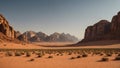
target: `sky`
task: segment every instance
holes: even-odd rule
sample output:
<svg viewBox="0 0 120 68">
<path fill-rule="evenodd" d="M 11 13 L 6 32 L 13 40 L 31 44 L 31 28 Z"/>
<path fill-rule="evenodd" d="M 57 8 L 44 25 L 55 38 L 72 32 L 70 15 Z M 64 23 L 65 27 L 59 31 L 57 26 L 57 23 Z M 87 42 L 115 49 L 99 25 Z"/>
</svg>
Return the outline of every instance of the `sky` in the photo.
<svg viewBox="0 0 120 68">
<path fill-rule="evenodd" d="M 70 33 L 70 34 L 75 36 L 79 38 L 80 39 L 82 39 L 84 36 L 85 29 L 89 26 L 94 24 L 103 19 L 110 21 L 111 21 L 112 17 L 117 14 L 118 11 L 120 11 L 120 0 L 0 0 L 0 14 L 4 15 L 7 20 L 8 20 L 10 25 L 17 31 L 23 32 L 31 30 L 34 31 L 38 32 L 41 31 L 49 35 L 55 32 L 63 33 Z"/>
</svg>

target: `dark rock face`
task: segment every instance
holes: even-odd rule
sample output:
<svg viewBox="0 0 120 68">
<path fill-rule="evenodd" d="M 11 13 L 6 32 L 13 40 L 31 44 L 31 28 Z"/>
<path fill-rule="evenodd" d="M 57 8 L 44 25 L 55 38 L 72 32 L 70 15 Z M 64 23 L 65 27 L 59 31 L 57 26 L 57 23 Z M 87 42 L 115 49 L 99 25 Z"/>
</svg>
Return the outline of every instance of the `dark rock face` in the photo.
<svg viewBox="0 0 120 68">
<path fill-rule="evenodd" d="M 113 17 L 111 23 L 111 29 L 112 37 L 115 39 L 120 39 L 120 12 L 118 12 L 118 14 L 114 16 Z"/>
<path fill-rule="evenodd" d="M 112 20 L 113 21 L 109 22 L 106 20 L 102 20 L 92 26 L 88 26 L 86 30 L 85 31 L 85 36 L 83 40 L 79 42 L 87 42 L 91 41 L 106 40 L 113 40 L 120 39 L 120 11 L 117 15 L 113 16 Z"/>
<path fill-rule="evenodd" d="M 88 26 L 85 32 L 85 34 L 84 41 L 88 41 L 101 40 L 105 38 L 104 34 L 105 35 L 108 34 L 110 30 L 110 23 L 106 20 L 102 20 L 92 26 Z"/>
<path fill-rule="evenodd" d="M 16 38 L 16 33 L 14 29 L 10 26 L 8 22 L 3 15 L 0 14 L 0 32 L 4 34 L 6 36 L 13 39 Z"/>
</svg>

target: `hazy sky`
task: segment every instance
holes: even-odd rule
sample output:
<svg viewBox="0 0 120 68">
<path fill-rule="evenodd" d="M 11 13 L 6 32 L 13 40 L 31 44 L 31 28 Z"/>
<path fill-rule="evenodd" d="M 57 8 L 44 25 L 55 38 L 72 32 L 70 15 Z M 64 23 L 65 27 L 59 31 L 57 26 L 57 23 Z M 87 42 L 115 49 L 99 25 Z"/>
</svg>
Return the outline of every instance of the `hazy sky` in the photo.
<svg viewBox="0 0 120 68">
<path fill-rule="evenodd" d="M 51 34 L 55 32 L 58 32 L 63 33 L 61 32 L 69 33 L 73 35 L 74 35 L 80 39 L 82 39 L 84 36 L 84 32 L 86 27 L 90 25 L 92 25 L 102 19 L 105 19 L 111 21 L 112 16 L 116 14 L 120 9 L 120 0 L 0 0 L 0 13 L 4 15 L 12 26 L 17 30 L 21 32 L 32 30 L 37 32 L 40 31 L 44 32 L 48 34 Z"/>
</svg>

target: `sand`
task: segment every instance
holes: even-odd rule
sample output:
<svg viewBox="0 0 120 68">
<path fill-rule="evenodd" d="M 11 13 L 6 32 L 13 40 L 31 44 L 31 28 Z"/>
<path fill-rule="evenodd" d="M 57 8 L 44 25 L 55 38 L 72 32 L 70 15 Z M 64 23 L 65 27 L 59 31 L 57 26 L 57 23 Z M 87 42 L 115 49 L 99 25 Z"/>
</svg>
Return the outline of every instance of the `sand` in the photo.
<svg viewBox="0 0 120 68">
<path fill-rule="evenodd" d="M 97 62 L 103 57 L 105 56 L 96 56 L 98 55 L 93 56 L 89 55 L 88 57 L 84 58 L 79 58 L 71 60 L 70 58 L 72 57 L 76 57 L 78 55 L 67 55 L 65 54 L 62 56 L 51 55 L 54 57 L 52 58 L 47 58 L 49 55 L 46 54 L 46 55 L 40 58 L 36 58 L 36 55 L 32 55 L 31 57 L 25 57 L 24 55 L 22 56 L 13 56 L 9 57 L 5 56 L 5 53 L 4 52 L 0 52 L 0 68 L 120 68 L 120 61 L 116 61 L 112 60 L 117 56 L 115 55 L 114 55 L 110 57 L 109 58 L 108 56 L 109 60 L 108 62 Z M 1 45 L 0 43 L 0 48 L 5 49 L 43 49 L 41 48 L 46 49 L 58 49 L 56 48 L 61 49 L 59 48 L 64 49 L 62 48 L 66 49 L 79 48 L 120 48 L 120 44 L 115 44 L 100 46 L 102 45 L 92 46 L 88 46 L 72 47 L 43 47 L 40 45 L 44 44 L 45 46 L 45 43 L 30 44 L 22 45 L 23 44 L 7 43 L 2 43 Z M 49 44 L 50 45 L 57 44 L 59 43 L 51 43 L 53 44 Z M 34 59 L 34 61 L 29 61 L 30 59 Z M 57 46 L 63 45 L 63 43 L 62 43 Z M 49 43 L 46 43 L 47 44 Z"/>
<path fill-rule="evenodd" d="M 108 57 L 109 59 L 109 61 L 103 62 L 97 62 L 104 56 L 93 56 L 89 55 L 88 57 L 83 58 L 79 58 L 71 60 L 70 58 L 75 56 L 77 55 L 69 55 L 57 56 L 53 55 L 52 54 L 53 58 L 48 58 L 47 59 L 48 55 L 46 55 L 40 58 L 36 58 L 36 56 L 34 55 L 30 56 L 32 57 L 27 57 L 23 56 L 15 57 L 16 56 L 9 57 L 1 56 L 0 59 L 0 68 L 120 68 L 120 61 L 115 61 L 113 60 L 115 56 L 114 54 L 112 57 Z M 32 58 L 36 59 L 33 61 L 28 61 Z"/>
</svg>

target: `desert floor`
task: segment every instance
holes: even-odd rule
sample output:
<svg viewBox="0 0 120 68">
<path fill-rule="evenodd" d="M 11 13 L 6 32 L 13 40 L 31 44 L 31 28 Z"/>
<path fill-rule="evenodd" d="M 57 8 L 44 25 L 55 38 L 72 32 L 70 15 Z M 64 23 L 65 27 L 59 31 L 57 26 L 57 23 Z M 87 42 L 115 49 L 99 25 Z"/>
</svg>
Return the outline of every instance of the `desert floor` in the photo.
<svg viewBox="0 0 120 68">
<path fill-rule="evenodd" d="M 99 62 L 103 56 L 92 56 L 90 55 L 87 57 L 82 58 L 70 59 L 72 57 L 76 57 L 76 55 L 67 55 L 59 56 L 53 55 L 52 54 L 53 58 L 48 58 L 48 55 L 47 54 L 44 56 L 40 58 L 37 58 L 36 55 L 32 55 L 31 57 L 22 56 L 18 56 L 17 58 L 17 56 L 5 57 L 5 56 L 1 54 L 0 59 L 0 68 L 120 68 L 120 61 L 114 61 L 114 59 L 115 55 L 114 55 L 110 57 L 108 57 L 109 59 L 109 61 Z M 30 61 L 30 59 L 32 59 L 33 57 L 34 61 Z"/>
<path fill-rule="evenodd" d="M 41 58 L 37 58 L 37 56 L 33 54 L 29 57 L 24 56 L 26 55 L 18 56 L 9 56 L 11 57 L 5 56 L 5 52 L 0 52 L 0 68 L 120 68 L 120 61 L 116 61 L 113 59 L 117 56 L 113 54 L 112 56 L 108 57 L 109 59 L 109 61 L 99 62 L 99 60 L 105 56 L 92 55 L 88 55 L 88 57 L 85 57 L 72 59 L 69 58 L 74 57 L 79 56 L 75 54 L 69 55 L 65 54 L 61 56 L 59 56 L 51 54 L 52 57 L 53 55 L 53 58 L 48 58 L 48 56 L 50 55 L 46 54 L 42 57 Z M 1 45 L 0 43 L 0 48 L 3 49 L 55 49 L 59 48 L 58 49 L 62 48 L 60 49 L 66 48 L 64 49 L 80 48 L 120 48 L 120 44 L 114 44 L 102 46 L 99 45 L 95 46 L 96 45 L 92 46 L 87 46 L 75 47 L 45 47 L 39 46 L 45 44 L 49 45 L 48 43 L 44 43 L 38 44 L 40 43 L 34 44 L 28 44 L 24 45 L 20 44 L 8 43 L 2 43 Z M 50 45 L 56 44 L 61 45 L 63 45 L 63 43 L 60 44 L 56 43 L 51 43 Z M 34 59 L 34 61 L 31 61 L 29 60 Z M 70 43 L 66 43 L 64 44 L 68 44 Z"/>
</svg>

